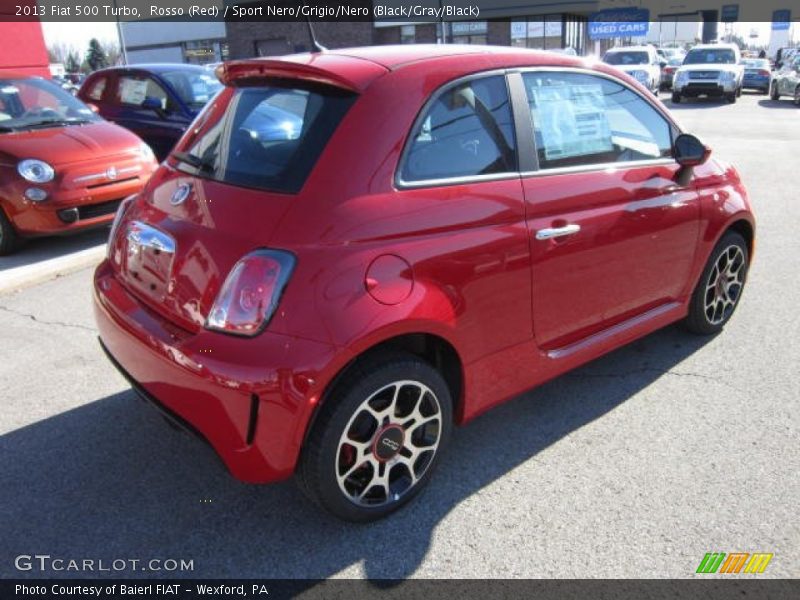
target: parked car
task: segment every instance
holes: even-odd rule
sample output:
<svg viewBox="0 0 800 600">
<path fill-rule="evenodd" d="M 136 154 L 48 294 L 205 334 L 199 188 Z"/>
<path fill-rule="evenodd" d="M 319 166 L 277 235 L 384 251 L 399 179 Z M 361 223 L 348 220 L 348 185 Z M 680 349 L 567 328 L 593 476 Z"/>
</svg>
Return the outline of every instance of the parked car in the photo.
<svg viewBox="0 0 800 600">
<path fill-rule="evenodd" d="M 751 58 L 742 60 L 742 65 L 744 69 L 742 89 L 755 89 L 760 91 L 764 94 L 769 93 L 770 89 L 772 75 L 768 59 Z"/>
<path fill-rule="evenodd" d="M 163 160 L 203 107 L 222 87 L 214 74 L 201 66 L 184 64 L 151 64 L 111 68 L 98 71 L 89 76 L 83 84 L 78 95 L 80 99 L 97 107 L 100 115 L 134 132 L 152 147 L 159 160 Z"/>
<path fill-rule="evenodd" d="M 744 70 L 740 62 L 740 50 L 736 44 L 704 44 L 693 47 L 687 54 L 681 67 L 676 71 L 673 81 L 672 103 L 678 103 L 685 97 L 707 96 L 712 97 L 724 97 L 729 103 L 734 103 L 741 94 Z"/>
<path fill-rule="evenodd" d="M 157 166 L 151 149 L 133 134 L 100 118 L 88 107 L 51 81 L 36 77 L 3 74 L 0 78 L 0 255 L 10 254 L 16 247 L 21 238 L 69 233 L 109 224 L 122 198 L 139 192 Z"/>
<path fill-rule="evenodd" d="M 661 69 L 667 63 L 657 53 L 653 45 L 641 46 L 619 47 L 608 50 L 602 59 L 605 63 L 615 66 L 630 75 L 654 93 L 658 92 L 661 81 Z"/>
<path fill-rule="evenodd" d="M 409 44 L 227 62 L 220 76 L 225 86 L 140 194 L 123 204 L 112 229 L 107 257 L 94 274 L 94 308 L 102 344 L 109 357 L 142 396 L 207 439 L 235 477 L 251 482 L 271 482 L 295 476 L 308 497 L 343 520 L 366 521 L 385 516 L 413 498 L 428 482 L 455 426 L 526 390 L 677 320 L 693 333 L 714 334 L 724 327 L 740 301 L 754 243 L 754 220 L 742 181 L 733 166 L 709 157 L 711 149 L 680 128 L 663 105 L 628 76 L 602 63 L 523 49 Z M 267 105 L 290 111 L 304 123 L 293 139 L 261 141 L 238 128 Z"/>
<path fill-rule="evenodd" d="M 671 89 L 673 83 L 674 75 L 682 64 L 683 60 L 682 58 L 671 58 L 662 70 L 660 88 L 663 90 Z"/>
<path fill-rule="evenodd" d="M 774 75 L 771 88 L 771 98 L 777 101 L 783 96 L 789 96 L 793 101 L 796 106 L 800 106 L 800 55 L 797 55 L 791 64 L 786 65 Z"/>
</svg>

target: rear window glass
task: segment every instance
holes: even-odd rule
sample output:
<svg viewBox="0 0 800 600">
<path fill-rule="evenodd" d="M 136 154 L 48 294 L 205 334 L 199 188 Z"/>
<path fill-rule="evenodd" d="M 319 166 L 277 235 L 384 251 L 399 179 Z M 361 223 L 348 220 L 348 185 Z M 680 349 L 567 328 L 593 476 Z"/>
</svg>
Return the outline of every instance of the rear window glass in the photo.
<svg viewBox="0 0 800 600">
<path fill-rule="evenodd" d="M 296 194 L 302 187 L 334 131 L 356 98 L 354 94 L 331 88 L 296 88 L 277 86 L 243 87 L 236 90 L 223 117 L 195 138 L 182 152 L 174 152 L 172 156 L 181 162 L 181 168 L 199 176 L 239 186 Z"/>
</svg>

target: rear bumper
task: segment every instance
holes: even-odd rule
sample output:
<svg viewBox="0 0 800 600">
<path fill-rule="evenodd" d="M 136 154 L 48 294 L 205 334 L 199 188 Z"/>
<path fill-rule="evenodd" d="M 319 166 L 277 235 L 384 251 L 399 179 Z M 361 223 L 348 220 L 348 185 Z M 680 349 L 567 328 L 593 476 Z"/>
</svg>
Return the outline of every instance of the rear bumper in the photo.
<svg viewBox="0 0 800 600">
<path fill-rule="evenodd" d="M 181 330 L 143 306 L 117 280 L 107 262 L 103 262 L 95 272 L 94 307 L 102 345 L 116 366 L 142 396 L 154 403 L 172 419 L 197 432 L 211 444 L 233 476 L 246 482 L 261 483 L 282 480 L 293 473 L 311 415 L 326 385 L 349 359 L 346 353 L 321 343 L 266 332 L 253 338 L 240 338 L 203 330 L 195 334 Z"/>
<path fill-rule="evenodd" d="M 770 78 L 744 77 L 742 87 L 748 89 L 768 89 L 770 85 Z"/>
</svg>

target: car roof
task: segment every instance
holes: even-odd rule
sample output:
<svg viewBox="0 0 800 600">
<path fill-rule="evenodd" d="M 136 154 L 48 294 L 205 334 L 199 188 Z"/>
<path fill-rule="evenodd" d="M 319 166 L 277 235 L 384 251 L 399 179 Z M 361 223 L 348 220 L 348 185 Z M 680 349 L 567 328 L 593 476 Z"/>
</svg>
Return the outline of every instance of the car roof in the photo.
<svg viewBox="0 0 800 600">
<path fill-rule="evenodd" d="M 209 71 L 200 65 L 184 63 L 144 63 L 140 64 L 132 64 L 124 66 L 118 66 L 101 69 L 94 73 L 105 73 L 123 71 L 138 70 L 147 71 L 155 73 L 159 73 L 178 70 Z"/>
<path fill-rule="evenodd" d="M 466 44 L 404 44 L 402 45 L 390 45 L 355 47 L 325 51 L 326 55 L 347 57 L 369 61 L 377 64 L 389 70 L 394 70 L 408 64 L 426 61 L 430 62 L 455 56 L 482 55 L 502 55 L 515 54 L 528 56 L 534 64 L 544 64 L 552 60 L 553 53 L 503 46 L 474 45 Z M 277 58 L 292 58 L 312 55 L 306 53 Z"/>
<path fill-rule="evenodd" d="M 607 52 L 634 51 L 649 51 L 652 49 L 656 49 L 652 46 L 648 45 L 640 45 L 636 46 L 624 46 L 611 48 Z"/>
<path fill-rule="evenodd" d="M 714 44 L 699 44 L 694 46 L 691 50 L 700 49 L 698 50 L 713 49 L 723 49 L 721 48 L 739 50 L 738 46 L 734 44 L 722 43 L 716 43 Z"/>
</svg>

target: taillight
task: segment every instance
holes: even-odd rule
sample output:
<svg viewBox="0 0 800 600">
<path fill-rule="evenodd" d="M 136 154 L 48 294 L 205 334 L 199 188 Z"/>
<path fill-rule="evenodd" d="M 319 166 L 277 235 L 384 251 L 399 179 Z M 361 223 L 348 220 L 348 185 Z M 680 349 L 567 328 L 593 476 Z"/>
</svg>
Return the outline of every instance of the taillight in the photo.
<svg viewBox="0 0 800 600">
<path fill-rule="evenodd" d="M 253 252 L 240 259 L 229 273 L 207 317 L 206 328 L 238 335 L 251 336 L 258 334 L 266 327 L 278 305 L 282 293 L 288 281 L 295 264 L 294 255 L 283 251 L 262 249 Z"/>
<path fill-rule="evenodd" d="M 118 207 L 111 225 L 107 246 L 107 258 L 112 260 L 112 255 L 115 237 L 120 224 L 126 212 L 137 195 L 134 194 L 125 198 Z"/>
<path fill-rule="evenodd" d="M 764 69 L 758 71 L 761 76 L 765 77 L 769 77 L 771 76 L 771 72 L 766 70 L 762 70 Z"/>
</svg>

